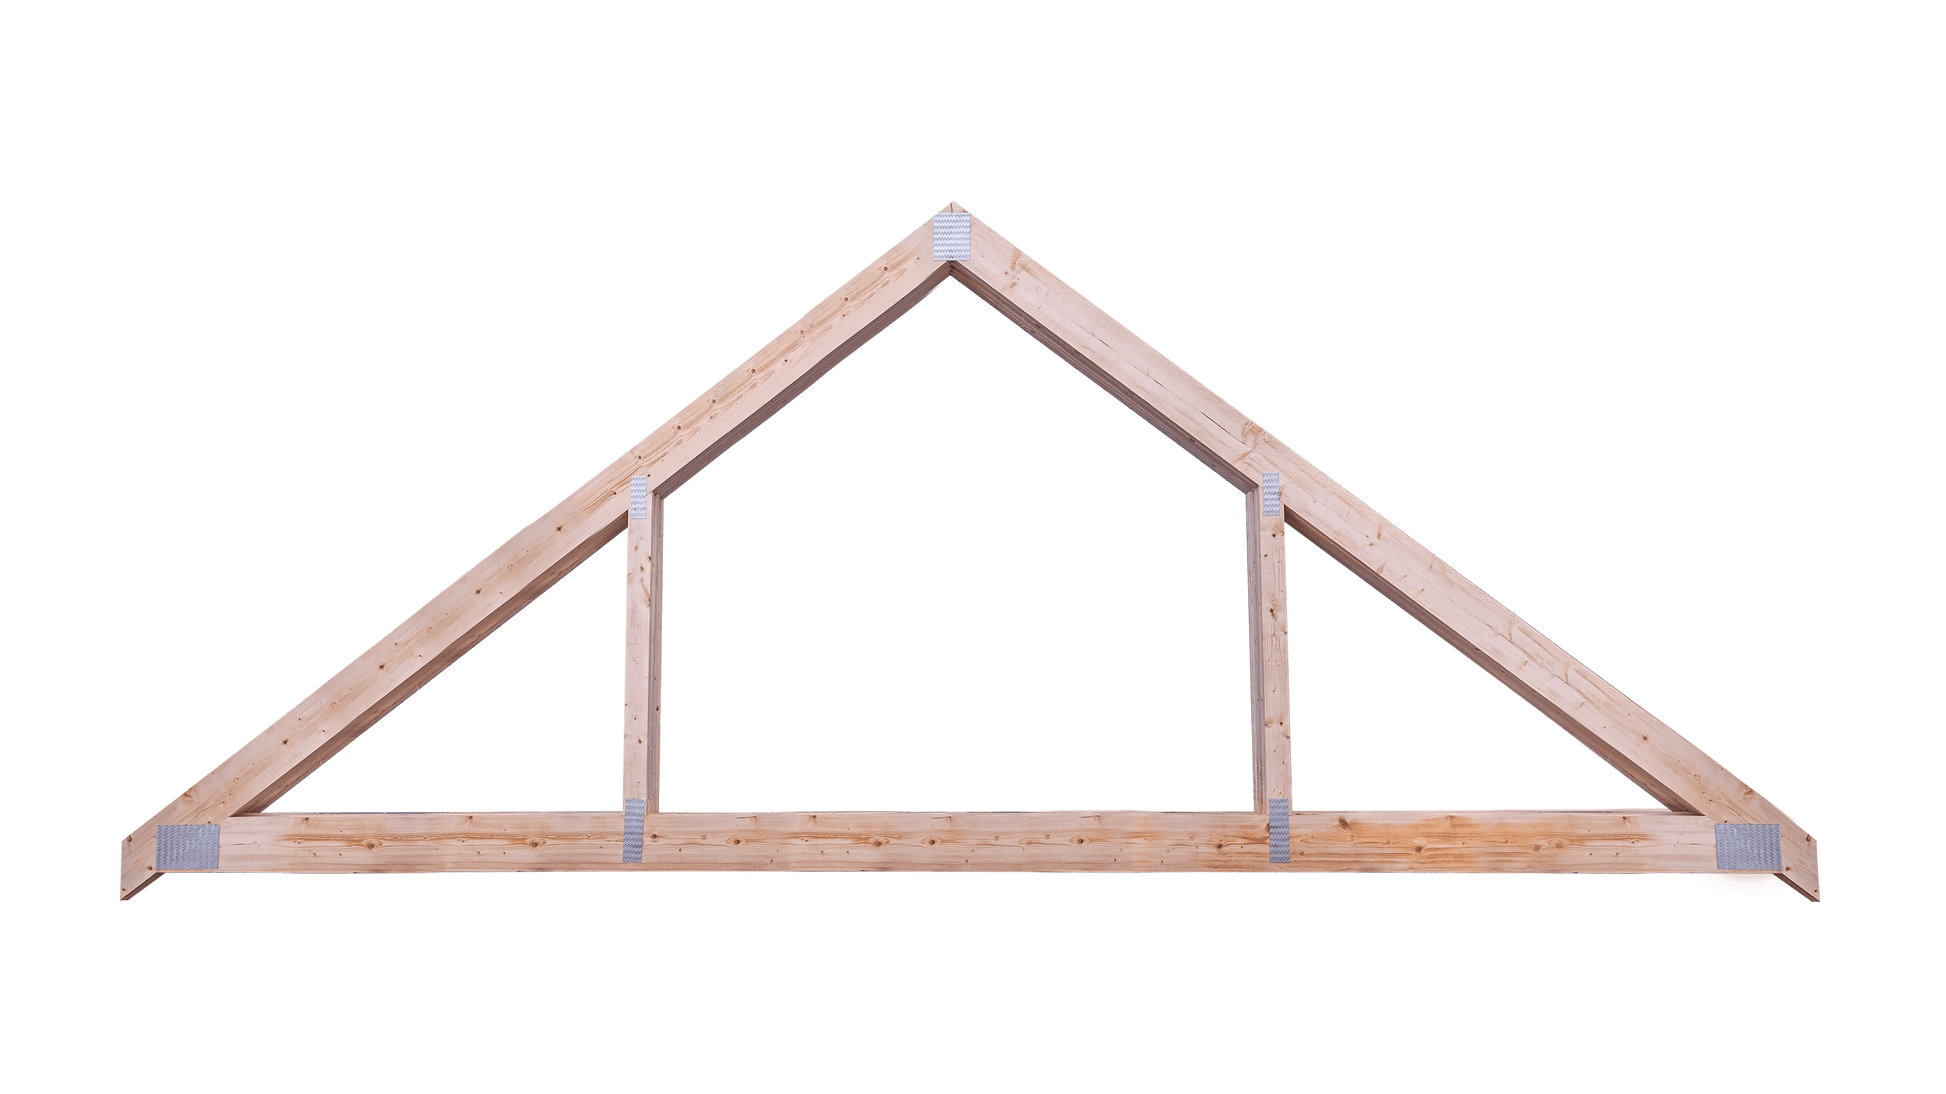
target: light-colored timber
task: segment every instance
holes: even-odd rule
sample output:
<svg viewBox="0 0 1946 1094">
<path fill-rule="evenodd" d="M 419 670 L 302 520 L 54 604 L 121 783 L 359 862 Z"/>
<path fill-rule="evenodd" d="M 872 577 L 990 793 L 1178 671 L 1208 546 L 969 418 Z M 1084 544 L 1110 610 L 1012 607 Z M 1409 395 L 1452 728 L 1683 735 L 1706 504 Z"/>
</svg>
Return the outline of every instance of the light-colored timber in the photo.
<svg viewBox="0 0 1946 1094">
<path fill-rule="evenodd" d="M 561 503 L 511 539 L 278 721 L 128 836 L 122 847 L 121 888 L 126 899 L 154 879 L 155 826 L 213 822 L 225 817 L 262 811 L 624 529 L 630 477 L 648 475 L 650 490 L 666 496 L 938 286 L 949 274 L 948 264 L 932 261 L 929 221 L 880 257 L 776 339 Z"/>
<path fill-rule="evenodd" d="M 695 402 L 503 546 L 123 841 L 120 888 L 124 900 L 154 881 L 156 824 L 221 824 L 220 870 L 839 869 L 1714 871 L 1715 823 L 1777 823 L 1783 834 L 1783 880 L 1818 900 L 1816 842 L 1776 807 L 1008 243 L 975 217 L 970 259 L 933 261 L 930 223 L 921 226 Z M 1250 524 L 1255 813 L 812 814 L 649 814 L 642 864 L 621 863 L 622 814 L 263 814 L 278 798 L 627 526 L 629 478 L 646 475 L 659 509 L 643 544 L 650 574 L 643 611 L 628 640 L 648 644 L 645 660 L 631 656 L 627 703 L 653 711 L 658 647 L 660 501 L 950 276 L 966 286 L 1255 501 L 1266 472 L 1281 475 L 1282 517 Z M 1671 811 L 1596 813 L 1315 813 L 1292 805 L 1290 864 L 1269 863 L 1265 799 L 1290 794 L 1287 604 L 1283 581 L 1284 522 L 1380 591 L 1649 792 Z M 658 797 L 654 724 L 625 750 L 624 796 Z"/>
<path fill-rule="evenodd" d="M 954 277 L 1209 466 L 1247 492 L 1269 471 L 1280 472 L 1285 516 L 1292 527 L 1513 690 L 1670 809 L 1729 823 L 1776 823 L 1782 832 L 1784 870 L 1777 875 L 1813 901 L 1818 899 L 1816 841 L 1784 813 L 1670 728 L 1599 677 L 1321 472 L 1184 372 L 974 217 L 971 259 L 953 264 Z"/>
<path fill-rule="evenodd" d="M 626 575 L 623 800 L 644 799 L 647 813 L 659 811 L 661 667 L 662 559 L 663 498 L 651 489 L 647 494 L 647 514 L 628 519 Z"/>
<path fill-rule="evenodd" d="M 1266 819 L 1255 812 L 838 813 L 662 813 L 648 816 L 642 863 L 621 863 L 622 813 L 338 814 L 255 814 L 222 821 L 219 872 L 369 872 L 661 870 L 1003 870 L 1097 872 L 1286 870 L 1338 872 L 1714 872 L 1713 825 L 1705 818 L 1655 811 L 1634 812 L 1304 812 L 1291 814 L 1291 862 L 1270 863 Z"/>
<path fill-rule="evenodd" d="M 1291 720 L 1284 522 L 1280 512 L 1264 515 L 1264 488 L 1261 484 L 1245 494 L 1252 695 L 1254 809 L 1267 813 L 1270 799 L 1292 799 Z"/>
</svg>

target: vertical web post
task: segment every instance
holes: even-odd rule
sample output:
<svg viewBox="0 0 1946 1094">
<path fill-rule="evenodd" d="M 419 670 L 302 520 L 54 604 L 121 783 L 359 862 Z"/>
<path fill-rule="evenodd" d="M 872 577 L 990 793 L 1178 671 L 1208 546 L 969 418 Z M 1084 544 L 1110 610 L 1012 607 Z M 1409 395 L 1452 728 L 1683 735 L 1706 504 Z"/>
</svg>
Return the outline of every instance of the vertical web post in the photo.
<svg viewBox="0 0 1946 1094">
<path fill-rule="evenodd" d="M 660 694 L 660 656 L 663 499 L 650 491 L 645 475 L 631 478 L 630 515 L 627 530 L 624 725 L 624 803 L 626 815 L 624 861 L 641 861 L 641 823 L 639 814 L 659 812 Z"/>
<path fill-rule="evenodd" d="M 1292 784 L 1290 755 L 1288 638 L 1285 575 L 1285 528 L 1279 472 L 1267 472 L 1257 488 L 1246 494 L 1250 632 L 1253 782 L 1254 810 L 1269 814 L 1278 801 L 1288 810 Z"/>
</svg>

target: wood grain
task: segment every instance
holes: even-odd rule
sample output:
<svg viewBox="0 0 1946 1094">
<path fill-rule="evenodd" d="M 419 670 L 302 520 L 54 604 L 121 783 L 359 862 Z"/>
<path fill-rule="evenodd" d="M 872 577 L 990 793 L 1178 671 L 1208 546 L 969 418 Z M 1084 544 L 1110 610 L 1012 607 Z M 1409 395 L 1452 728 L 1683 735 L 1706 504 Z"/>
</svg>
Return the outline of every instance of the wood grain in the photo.
<svg viewBox="0 0 1946 1094">
<path fill-rule="evenodd" d="M 1783 879 L 1812 900 L 1819 899 L 1815 840 L 1776 806 L 1424 548 L 974 217 L 971 259 L 954 264 L 953 275 L 1025 330 L 1232 483 L 1248 492 L 1267 470 L 1281 473 L 1285 519 L 1292 527 L 1500 680 L 1667 807 L 1724 822 L 1778 824 L 1783 834 Z"/>
<path fill-rule="evenodd" d="M 1281 514 L 1264 515 L 1264 489 L 1261 485 L 1245 494 L 1251 676 L 1253 776 L 1254 805 L 1258 812 L 1267 812 L 1269 799 L 1292 799 L 1289 657 L 1284 524 Z"/>
<path fill-rule="evenodd" d="M 644 799 L 647 812 L 659 811 L 660 736 L 663 498 L 651 489 L 646 516 L 628 519 L 626 565 L 624 662 L 625 666 L 623 746 L 623 799 Z"/>
<path fill-rule="evenodd" d="M 620 532 L 626 523 L 629 478 L 647 474 L 651 490 L 666 496 L 938 286 L 950 271 L 932 258 L 929 220 L 734 371 L 540 519 L 528 526 L 222 764 L 128 835 L 122 843 L 121 895 L 126 900 L 153 880 L 155 825 L 204 823 L 263 810 Z"/>
<path fill-rule="evenodd" d="M 975 218 L 970 260 L 932 262 L 930 224 L 924 225 L 661 428 L 513 539 L 123 841 L 121 887 L 125 899 L 154 880 L 154 825 L 221 822 L 223 870 L 668 869 L 1271 869 L 1262 813 L 828 814 L 654 814 L 641 866 L 620 863 L 621 814 L 264 814 L 260 812 L 625 527 L 628 479 L 641 474 L 663 498 L 952 275 L 1249 496 L 1269 471 L 1282 475 L 1283 519 L 1256 525 L 1251 545 L 1258 808 L 1289 780 L 1288 745 L 1281 768 L 1276 759 L 1274 638 L 1288 625 L 1282 597 L 1282 528 L 1286 522 L 1533 704 L 1670 808 L 1670 813 L 1292 813 L 1292 870 L 1714 870 L 1713 822 L 1779 823 L 1784 835 L 1784 881 L 1818 899 L 1816 841 L 1770 803 L 1020 252 Z M 654 762 L 643 739 L 644 798 L 654 791 Z M 1269 628 L 1259 617 L 1267 604 L 1283 612 Z M 1277 545 L 1274 574 L 1264 545 Z"/>
<path fill-rule="evenodd" d="M 1269 862 L 1267 818 L 1254 812 L 900 813 L 896 812 L 655 814 L 648 817 L 642 863 L 622 863 L 622 813 L 330 814 L 255 814 L 223 820 L 219 872 L 360 872 L 686 870 L 997 870 L 1115 872 L 1148 871 L 1715 872 L 1713 825 L 1704 817 L 1650 812 L 1292 813 L 1290 864 Z"/>
</svg>

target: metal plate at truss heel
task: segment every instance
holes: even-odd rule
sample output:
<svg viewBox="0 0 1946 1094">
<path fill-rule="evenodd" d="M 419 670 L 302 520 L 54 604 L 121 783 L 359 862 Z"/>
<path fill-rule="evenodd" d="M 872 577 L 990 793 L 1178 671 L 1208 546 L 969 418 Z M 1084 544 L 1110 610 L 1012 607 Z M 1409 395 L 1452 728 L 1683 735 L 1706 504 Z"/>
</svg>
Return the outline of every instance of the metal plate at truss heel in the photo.
<svg viewBox="0 0 1946 1094">
<path fill-rule="evenodd" d="M 630 519 L 646 519 L 648 515 L 648 478 L 644 476 L 633 476 L 630 481 Z"/>
<path fill-rule="evenodd" d="M 645 825 L 646 799 L 625 799 L 623 861 L 639 863 L 642 859 Z"/>
<path fill-rule="evenodd" d="M 1289 832 L 1289 799 L 1269 799 L 1269 810 L 1270 861 L 1274 863 L 1288 863 L 1290 859 Z"/>
<path fill-rule="evenodd" d="M 220 840 L 220 826 L 215 824 L 197 825 L 157 825 L 156 870 L 161 871 L 198 870 L 213 870 L 218 868 Z"/>
<path fill-rule="evenodd" d="M 1717 867 L 1721 870 L 1756 870 L 1774 872 L 1782 871 L 1780 826 L 1776 824 L 1716 824 L 1715 829 Z"/>
<path fill-rule="evenodd" d="M 1267 517 L 1282 515 L 1281 494 L 1281 476 L 1279 472 L 1272 471 L 1263 474 L 1263 515 Z"/>
<path fill-rule="evenodd" d="M 967 260 L 971 259 L 970 213 L 942 213 L 933 216 L 933 260 L 938 261 Z"/>
</svg>

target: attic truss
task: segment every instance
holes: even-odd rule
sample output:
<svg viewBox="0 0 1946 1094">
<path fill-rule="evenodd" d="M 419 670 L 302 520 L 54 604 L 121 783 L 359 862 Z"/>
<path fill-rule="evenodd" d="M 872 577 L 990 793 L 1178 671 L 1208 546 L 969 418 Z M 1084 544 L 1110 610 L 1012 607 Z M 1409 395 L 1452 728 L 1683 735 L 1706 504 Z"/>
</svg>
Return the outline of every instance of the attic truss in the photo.
<svg viewBox="0 0 1946 1094">
<path fill-rule="evenodd" d="M 907 237 L 695 402 L 507 543 L 123 841 L 120 876 L 124 900 L 170 871 L 362 872 L 657 869 L 1167 870 L 1650 872 L 1767 871 L 1818 900 L 1816 842 L 1780 810 L 955 204 Z M 671 814 L 658 810 L 661 501 L 948 278 L 955 278 L 1241 491 L 1250 561 L 1254 808 L 1247 812 Z M 1292 808 L 1284 553 L 1287 526 L 1326 552 L 1534 706 L 1659 801 L 1665 810 L 1614 812 L 1339 813 Z M 266 812 L 280 797 L 606 543 L 626 532 L 629 564 L 622 810 L 596 813 L 286 814 Z"/>
</svg>

